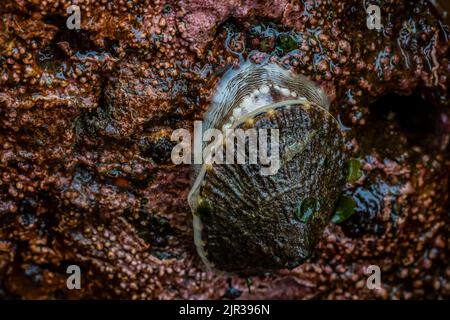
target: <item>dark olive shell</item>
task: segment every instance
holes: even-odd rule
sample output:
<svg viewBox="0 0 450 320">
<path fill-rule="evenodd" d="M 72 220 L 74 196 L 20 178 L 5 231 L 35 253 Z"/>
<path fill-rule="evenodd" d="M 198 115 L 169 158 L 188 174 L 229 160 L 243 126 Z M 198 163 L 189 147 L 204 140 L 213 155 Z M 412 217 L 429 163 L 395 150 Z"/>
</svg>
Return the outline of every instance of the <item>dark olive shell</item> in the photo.
<svg viewBox="0 0 450 320">
<path fill-rule="evenodd" d="M 189 202 L 193 211 L 194 221 L 195 241 L 199 255 L 207 265 L 216 269 L 244 274 L 256 274 L 276 269 L 287 268 L 294 268 L 310 256 L 330 219 L 341 190 L 345 182 L 345 165 L 346 159 L 342 134 L 336 121 L 326 108 L 306 99 L 281 101 L 258 109 L 236 120 L 232 128 L 249 129 L 279 129 L 279 151 L 280 167 L 277 173 L 272 175 L 261 175 L 262 164 L 221 164 L 203 165 L 197 176 L 189 197 Z"/>
</svg>

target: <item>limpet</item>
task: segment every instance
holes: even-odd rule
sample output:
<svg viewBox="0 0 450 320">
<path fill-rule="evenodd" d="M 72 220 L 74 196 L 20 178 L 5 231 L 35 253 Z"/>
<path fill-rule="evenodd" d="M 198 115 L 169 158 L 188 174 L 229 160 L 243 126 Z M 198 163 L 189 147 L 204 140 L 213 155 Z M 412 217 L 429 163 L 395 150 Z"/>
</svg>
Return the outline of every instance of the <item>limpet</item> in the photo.
<svg viewBox="0 0 450 320">
<path fill-rule="evenodd" d="M 325 94 L 319 87 L 304 77 L 291 72 L 271 63 L 257 64 L 246 62 L 238 70 L 230 69 L 218 85 L 210 107 L 205 115 L 203 129 L 218 128 L 224 131 L 240 129 L 245 130 L 278 129 L 280 144 L 269 146 L 271 154 L 278 145 L 279 155 L 279 169 L 271 174 L 261 174 L 264 165 L 259 157 L 256 164 L 246 163 L 205 164 L 195 169 L 195 179 L 188 200 L 193 213 L 194 239 L 197 250 L 204 263 L 212 268 L 240 274 L 256 274 L 276 269 L 296 267 L 311 255 L 326 225 L 329 221 L 346 179 L 344 143 L 338 123 L 329 111 L 329 103 Z M 230 146 L 226 142 L 223 146 L 225 152 Z"/>
</svg>

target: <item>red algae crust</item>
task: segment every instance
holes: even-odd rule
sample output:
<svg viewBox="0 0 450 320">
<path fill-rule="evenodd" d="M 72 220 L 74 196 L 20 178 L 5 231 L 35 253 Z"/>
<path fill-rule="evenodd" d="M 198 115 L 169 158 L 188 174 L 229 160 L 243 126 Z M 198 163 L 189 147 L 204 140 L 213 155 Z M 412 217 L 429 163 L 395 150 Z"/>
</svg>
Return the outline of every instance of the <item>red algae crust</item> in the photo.
<svg viewBox="0 0 450 320">
<path fill-rule="evenodd" d="M 179 128 L 192 128 L 194 120 L 202 119 L 216 85 L 225 71 L 247 59 L 257 62 L 265 58 L 306 76 L 324 87 L 332 103 L 331 110 L 345 126 L 348 152 L 361 161 L 362 178 L 346 185 L 345 193 L 359 199 L 357 212 L 350 220 L 339 225 L 329 224 L 313 257 L 295 270 L 283 270 L 254 278 L 251 293 L 247 290 L 245 280 L 231 275 L 234 286 L 243 292 L 240 298 L 339 299 L 406 299 L 450 297 L 449 174 L 449 30 L 429 1 L 381 1 L 384 29 L 379 32 L 366 28 L 366 11 L 360 1 L 312 1 L 202 0 L 160 1 L 136 0 L 124 1 L 2 0 L 0 17 L 0 298 L 52 299 L 105 298 L 150 299 L 227 299 L 227 277 L 205 269 L 195 250 L 190 212 L 186 199 L 191 184 L 189 167 L 172 165 L 170 157 L 173 144 L 170 140 L 172 131 Z M 438 129 L 426 140 L 413 138 L 395 121 L 373 121 L 371 104 L 390 93 L 406 96 L 416 94 L 426 101 L 429 110 L 438 110 L 433 127 Z M 77 264 L 82 270 L 82 290 L 67 290 L 66 267 Z M 382 272 L 382 289 L 367 289 L 365 267 L 378 264 Z M 70 4 L 79 5 L 81 12 L 81 30 L 69 30 L 65 25 Z M 295 47 L 278 42 L 295 32 Z M 275 51 L 277 44 L 287 52 Z"/>
</svg>

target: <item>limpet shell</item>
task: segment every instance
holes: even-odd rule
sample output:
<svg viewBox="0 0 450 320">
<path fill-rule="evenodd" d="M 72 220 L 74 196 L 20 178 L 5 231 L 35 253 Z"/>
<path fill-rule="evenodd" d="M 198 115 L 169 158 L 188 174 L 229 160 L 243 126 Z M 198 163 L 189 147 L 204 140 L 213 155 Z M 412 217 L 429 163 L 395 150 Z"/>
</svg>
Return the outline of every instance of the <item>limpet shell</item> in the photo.
<svg viewBox="0 0 450 320">
<path fill-rule="evenodd" d="M 301 75 L 297 75 L 274 64 L 257 65 L 247 62 L 237 70 L 230 70 L 218 85 L 216 93 L 204 120 L 204 128 L 239 129 L 279 129 L 279 169 L 275 174 L 261 175 L 262 162 L 255 164 L 205 164 L 195 170 L 196 177 L 188 198 L 193 213 L 194 239 L 197 250 L 204 263 L 216 269 L 243 274 L 255 274 L 282 268 L 294 268 L 310 256 L 331 216 L 346 178 L 345 165 L 346 157 L 342 135 L 338 123 L 330 113 L 327 98 L 321 89 Z M 223 144 L 225 151 L 229 145 Z"/>
</svg>

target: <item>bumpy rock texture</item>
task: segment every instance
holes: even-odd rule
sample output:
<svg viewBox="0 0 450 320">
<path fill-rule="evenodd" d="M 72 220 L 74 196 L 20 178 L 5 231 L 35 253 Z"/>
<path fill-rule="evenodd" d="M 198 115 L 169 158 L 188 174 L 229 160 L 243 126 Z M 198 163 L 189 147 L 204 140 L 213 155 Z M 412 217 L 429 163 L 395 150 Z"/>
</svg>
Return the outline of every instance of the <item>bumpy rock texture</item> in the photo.
<svg viewBox="0 0 450 320">
<path fill-rule="evenodd" d="M 345 193 L 356 200 L 356 213 L 341 225 L 329 225 L 313 258 L 300 267 L 255 279 L 252 292 L 245 291 L 240 298 L 446 298 L 450 297 L 449 210 L 448 200 L 449 158 L 449 28 L 437 17 L 438 12 L 426 1 L 377 1 L 382 11 L 383 30 L 368 30 L 362 1 L 225 1 L 195 0 L 173 1 L 3 0 L 0 9 L 0 298 L 220 298 L 236 291 L 226 289 L 226 277 L 207 272 L 194 251 L 191 220 L 186 198 L 190 186 L 189 167 L 172 165 L 170 134 L 174 128 L 192 128 L 193 120 L 202 118 L 216 83 L 226 69 L 244 59 L 258 61 L 271 54 L 272 61 L 303 74 L 322 85 L 332 101 L 332 110 L 346 130 L 348 150 L 362 162 L 362 178 L 347 185 Z M 364 268 L 375 263 L 382 268 L 382 290 L 367 290 Z M 66 266 L 77 263 L 82 269 L 82 290 L 66 290 Z M 67 7 L 77 3 L 81 9 L 81 31 L 66 29 Z M 234 285 L 244 291 L 244 280 L 235 278 Z"/>
</svg>

